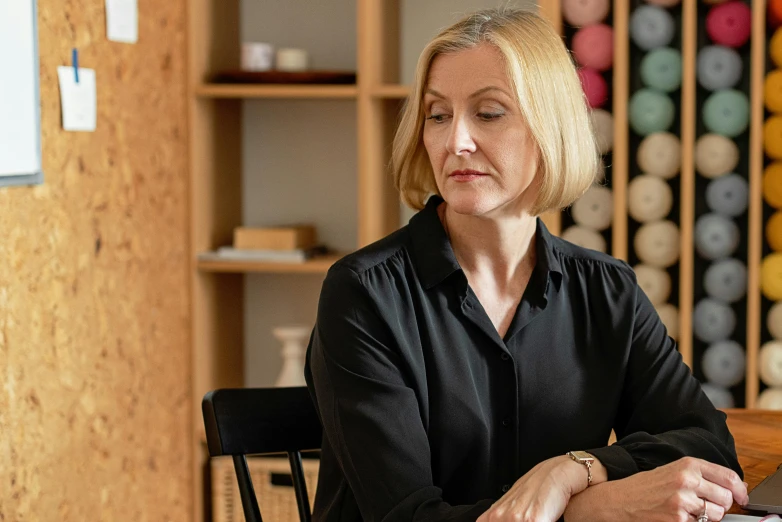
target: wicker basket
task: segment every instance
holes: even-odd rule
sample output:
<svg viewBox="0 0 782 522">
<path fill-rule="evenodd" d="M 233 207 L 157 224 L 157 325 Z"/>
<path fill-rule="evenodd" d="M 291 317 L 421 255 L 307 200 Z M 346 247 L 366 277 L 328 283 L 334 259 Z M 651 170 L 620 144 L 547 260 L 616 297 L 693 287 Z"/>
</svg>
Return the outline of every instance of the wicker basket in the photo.
<svg viewBox="0 0 782 522">
<path fill-rule="evenodd" d="M 263 519 L 269 522 L 299 522 L 299 517 L 293 487 L 288 485 L 277 485 L 272 482 L 290 482 L 290 466 L 287 457 L 265 458 L 248 458 L 248 465 Z M 211 458 L 211 484 L 213 511 L 213 522 L 245 522 L 233 461 L 230 457 Z M 311 507 L 313 503 L 317 484 L 319 461 L 315 459 L 303 459 L 304 474 Z"/>
</svg>

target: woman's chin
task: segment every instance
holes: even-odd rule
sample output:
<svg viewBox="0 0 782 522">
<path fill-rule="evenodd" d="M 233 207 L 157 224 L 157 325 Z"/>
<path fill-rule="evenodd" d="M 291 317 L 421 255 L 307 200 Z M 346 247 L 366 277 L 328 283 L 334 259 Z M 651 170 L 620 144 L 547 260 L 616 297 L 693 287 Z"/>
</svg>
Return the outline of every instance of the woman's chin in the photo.
<svg viewBox="0 0 782 522">
<path fill-rule="evenodd" d="M 456 190 L 458 191 L 449 191 L 442 196 L 451 210 L 459 214 L 468 215 L 482 215 L 489 212 L 498 206 L 498 202 L 494 201 L 493 199 L 471 191 Z"/>
</svg>

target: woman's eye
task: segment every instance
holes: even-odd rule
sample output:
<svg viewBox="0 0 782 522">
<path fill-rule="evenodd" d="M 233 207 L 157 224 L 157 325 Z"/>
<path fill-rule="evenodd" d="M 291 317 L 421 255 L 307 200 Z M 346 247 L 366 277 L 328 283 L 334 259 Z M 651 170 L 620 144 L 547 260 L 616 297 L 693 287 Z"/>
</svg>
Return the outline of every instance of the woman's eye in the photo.
<svg viewBox="0 0 782 522">
<path fill-rule="evenodd" d="M 498 119 L 504 114 L 500 113 L 481 112 L 477 114 L 479 118 L 485 121 L 492 121 Z"/>
<path fill-rule="evenodd" d="M 433 114 L 427 118 L 425 119 L 434 121 L 436 123 L 443 123 L 447 117 L 447 115 L 443 114 Z"/>
</svg>

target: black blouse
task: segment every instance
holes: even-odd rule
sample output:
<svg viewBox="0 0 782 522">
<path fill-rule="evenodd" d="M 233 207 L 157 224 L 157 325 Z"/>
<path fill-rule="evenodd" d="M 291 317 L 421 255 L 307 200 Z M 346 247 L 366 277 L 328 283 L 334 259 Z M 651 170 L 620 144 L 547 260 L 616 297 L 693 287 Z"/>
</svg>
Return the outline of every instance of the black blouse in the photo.
<svg viewBox="0 0 782 522">
<path fill-rule="evenodd" d="M 409 224 L 391 235 L 340 260 L 329 271 L 322 288 L 316 325 L 307 352 L 306 379 L 325 430 L 314 512 L 315 521 L 473 521 L 518 479 L 541 461 L 575 450 L 589 450 L 606 466 L 611 481 L 690 455 L 731 468 L 743 476 L 723 413 L 715 409 L 689 371 L 647 297 L 638 286 L 633 270 L 625 263 L 603 254 L 580 248 L 550 234 L 539 219 L 536 234 L 537 263 L 505 338 L 501 338 L 467 282 L 435 210 L 442 199 L 434 196 Z M 615 429 L 619 442 L 607 447 L 611 429 Z"/>
</svg>

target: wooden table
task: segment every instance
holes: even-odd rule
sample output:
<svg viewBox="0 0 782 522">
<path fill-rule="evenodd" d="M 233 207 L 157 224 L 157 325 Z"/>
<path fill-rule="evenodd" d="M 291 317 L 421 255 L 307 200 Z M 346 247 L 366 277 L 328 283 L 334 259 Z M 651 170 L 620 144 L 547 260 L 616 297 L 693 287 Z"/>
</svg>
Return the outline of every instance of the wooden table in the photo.
<svg viewBox="0 0 782 522">
<path fill-rule="evenodd" d="M 725 409 L 724 412 L 728 415 L 727 424 L 734 438 L 739 461 L 744 472 L 744 481 L 748 483 L 750 490 L 759 484 L 765 477 L 774 472 L 782 461 L 782 411 L 753 410 L 739 409 Z M 751 514 L 735 505 L 728 513 L 745 514 Z"/>
</svg>

